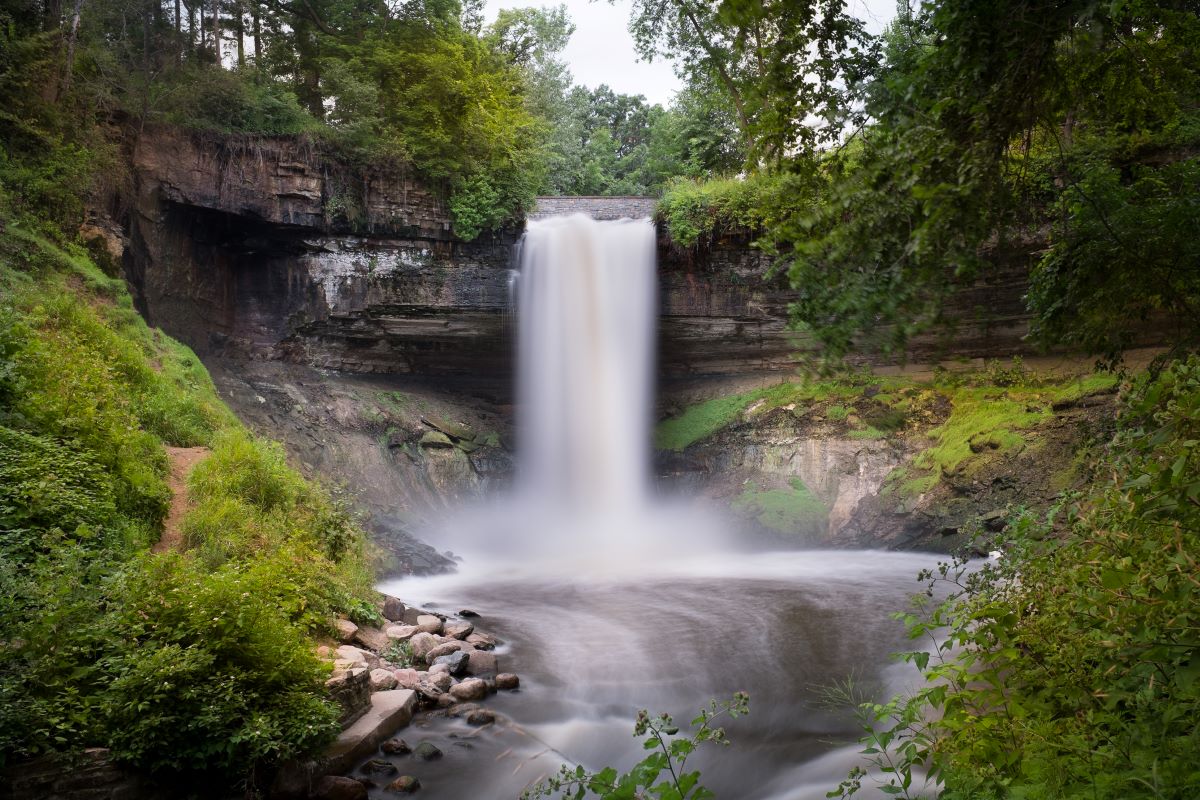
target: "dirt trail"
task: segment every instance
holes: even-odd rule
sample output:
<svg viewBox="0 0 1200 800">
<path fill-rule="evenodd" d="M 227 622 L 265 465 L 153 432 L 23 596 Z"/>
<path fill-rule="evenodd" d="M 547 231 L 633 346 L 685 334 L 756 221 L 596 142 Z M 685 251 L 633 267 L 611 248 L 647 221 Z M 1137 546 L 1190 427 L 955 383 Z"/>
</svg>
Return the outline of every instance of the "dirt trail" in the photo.
<svg viewBox="0 0 1200 800">
<path fill-rule="evenodd" d="M 152 549 L 155 554 L 180 549 L 182 540 L 181 521 L 188 508 L 188 495 L 187 478 L 193 468 L 211 453 L 208 447 L 196 447 L 184 448 L 167 446 L 166 450 L 170 465 L 168 484 L 172 493 L 172 497 L 162 536 Z"/>
</svg>

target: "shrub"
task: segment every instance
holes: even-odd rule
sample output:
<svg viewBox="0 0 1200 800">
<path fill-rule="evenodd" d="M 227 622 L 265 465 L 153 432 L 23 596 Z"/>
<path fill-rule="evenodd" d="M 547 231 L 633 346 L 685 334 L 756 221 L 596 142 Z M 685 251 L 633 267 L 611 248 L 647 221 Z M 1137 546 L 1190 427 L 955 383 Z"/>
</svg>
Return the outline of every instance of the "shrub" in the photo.
<svg viewBox="0 0 1200 800">
<path fill-rule="evenodd" d="M 922 670 L 929 683 L 913 695 L 869 708 L 868 755 L 889 770 L 889 793 L 908 796 L 911 776 L 919 767 L 928 770 L 946 798 L 1060 797 L 1065 798 L 1193 797 L 1200 786 L 1194 756 L 1200 749 L 1200 647 L 1194 633 L 1200 626 L 1200 562 L 1200 359 L 1194 356 L 1153 378 L 1141 378 L 1128 396 L 1120 427 L 1104 466 L 1112 478 L 1044 520 L 1015 517 L 1003 559 L 974 571 L 958 560 L 924 575 L 954 592 L 928 614 L 905 614 L 911 635 L 934 645 L 903 656 Z M 863 776 L 855 775 L 834 793 L 853 794 Z"/>
<path fill-rule="evenodd" d="M 120 610 L 109 622 L 119 644 L 106 665 L 113 677 L 102 693 L 98 710 L 115 756 L 152 770 L 217 771 L 233 777 L 245 773 L 248 767 L 294 757 L 331 739 L 337 730 L 337 712 L 320 694 L 326 672 L 304 633 L 275 601 L 281 592 L 270 570 L 245 570 L 232 566 L 211 574 L 183 557 L 143 557 L 134 563 L 113 590 L 112 600 Z"/>
</svg>

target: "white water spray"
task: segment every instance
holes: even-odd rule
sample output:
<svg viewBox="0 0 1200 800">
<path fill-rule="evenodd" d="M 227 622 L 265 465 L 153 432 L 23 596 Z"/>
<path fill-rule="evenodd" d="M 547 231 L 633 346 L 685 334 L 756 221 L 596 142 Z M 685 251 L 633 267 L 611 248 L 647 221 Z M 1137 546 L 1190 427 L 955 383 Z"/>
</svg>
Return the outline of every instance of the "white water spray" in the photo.
<svg viewBox="0 0 1200 800">
<path fill-rule="evenodd" d="M 653 401 L 653 361 L 656 313 L 655 232 L 649 219 L 597 222 L 581 214 L 530 222 L 522 248 L 518 297 L 518 419 L 522 488 L 529 501 L 564 511 L 629 512 L 645 502 L 649 480 L 650 411 Z"/>
</svg>

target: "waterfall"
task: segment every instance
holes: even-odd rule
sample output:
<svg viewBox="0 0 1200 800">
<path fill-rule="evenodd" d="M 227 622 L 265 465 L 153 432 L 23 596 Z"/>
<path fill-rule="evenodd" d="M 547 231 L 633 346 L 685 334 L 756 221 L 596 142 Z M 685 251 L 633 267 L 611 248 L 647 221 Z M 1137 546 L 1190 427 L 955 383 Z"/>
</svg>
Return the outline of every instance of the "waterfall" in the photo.
<svg viewBox="0 0 1200 800">
<path fill-rule="evenodd" d="M 520 277 L 517 292 L 518 334 L 518 443 L 521 467 L 521 487 L 529 500 L 564 510 L 629 511 L 645 502 L 649 484 L 649 443 L 652 405 L 657 294 L 655 230 L 650 220 L 596 221 L 581 215 L 530 221 L 520 252 Z"/>
</svg>

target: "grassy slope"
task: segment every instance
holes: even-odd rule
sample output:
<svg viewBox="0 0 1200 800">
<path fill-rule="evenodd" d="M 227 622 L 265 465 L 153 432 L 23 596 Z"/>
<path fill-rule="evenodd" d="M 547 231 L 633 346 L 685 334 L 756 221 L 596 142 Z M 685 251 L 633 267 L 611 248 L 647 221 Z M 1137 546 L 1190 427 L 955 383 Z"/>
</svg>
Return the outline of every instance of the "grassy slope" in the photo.
<svg viewBox="0 0 1200 800">
<path fill-rule="evenodd" d="M 906 465 L 895 470 L 886 481 L 885 491 L 909 498 L 930 490 L 946 477 L 974 469 L 986 459 L 1008 453 L 1031 442 L 1031 430 L 1053 418 L 1052 405 L 1109 389 L 1117 382 L 1113 375 L 1099 374 L 1076 379 L 1040 379 L 1019 367 L 1007 369 L 994 365 L 986 372 L 941 376 L 935 382 L 885 378 L 799 383 L 788 382 L 701 402 L 660 423 L 654 435 L 658 449 L 680 451 L 710 437 L 740 419 L 794 404 L 799 412 L 814 412 L 829 422 L 844 423 L 843 435 L 856 439 L 877 439 L 892 436 L 919 436 L 920 452 Z M 752 492 L 735 500 L 735 505 L 772 521 L 770 527 L 810 516 L 811 504 L 794 492 L 775 490 L 771 492 Z M 950 412 L 936 425 L 925 424 L 936 406 L 946 405 Z"/>
<path fill-rule="evenodd" d="M 0 609 L 0 762 L 86 746 L 108 746 L 123 760 L 167 774 L 200 773 L 219 784 L 319 746 L 336 732 L 335 712 L 322 693 L 326 668 L 314 656 L 311 637 L 323 631 L 335 612 L 371 617 L 362 533 L 350 513 L 288 466 L 280 447 L 253 438 L 220 400 L 204 367 L 189 349 L 143 323 L 121 281 L 104 274 L 80 247 L 60 241 L 32 221 L 4 220 L 0 230 L 0 293 L 7 299 L 0 317 Z M 212 447 L 212 455 L 190 478 L 192 507 L 183 520 L 186 552 L 152 557 L 147 548 L 158 538 L 169 500 L 164 445 Z"/>
</svg>

